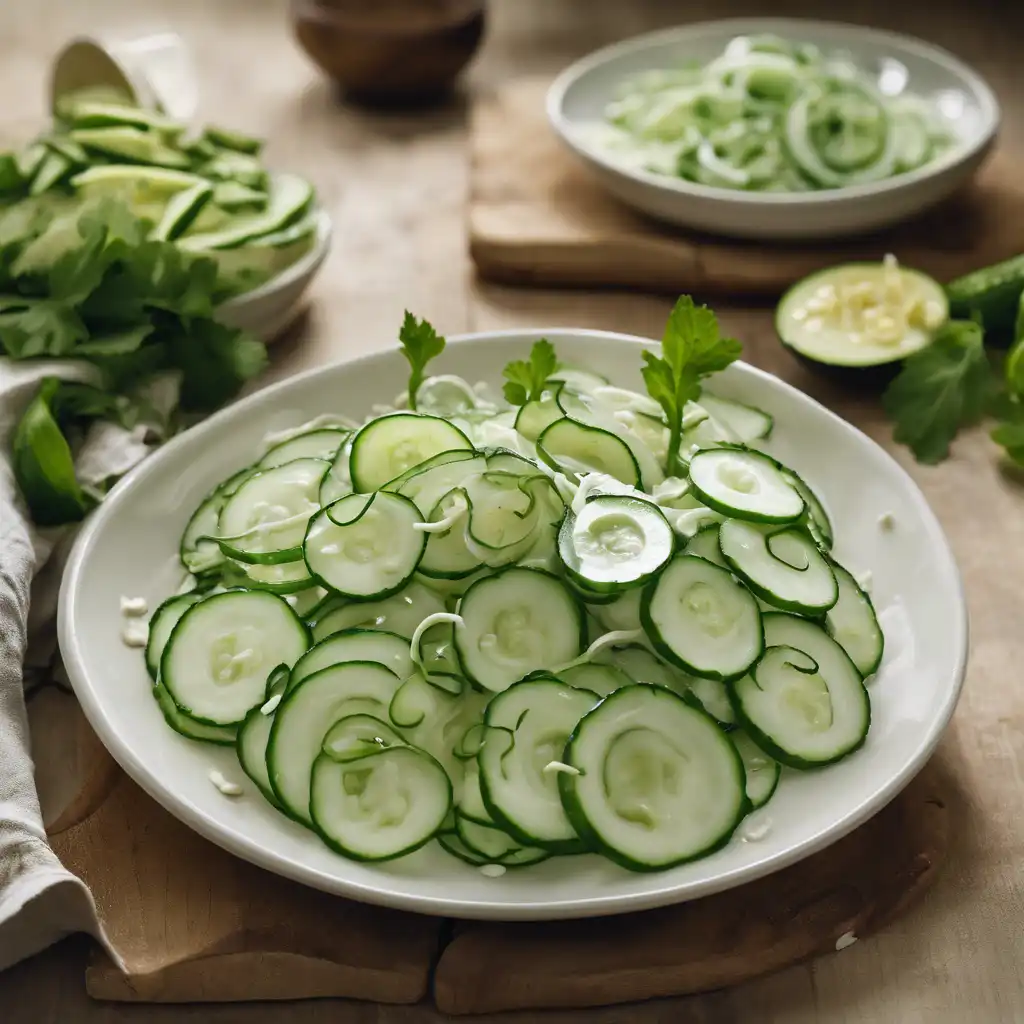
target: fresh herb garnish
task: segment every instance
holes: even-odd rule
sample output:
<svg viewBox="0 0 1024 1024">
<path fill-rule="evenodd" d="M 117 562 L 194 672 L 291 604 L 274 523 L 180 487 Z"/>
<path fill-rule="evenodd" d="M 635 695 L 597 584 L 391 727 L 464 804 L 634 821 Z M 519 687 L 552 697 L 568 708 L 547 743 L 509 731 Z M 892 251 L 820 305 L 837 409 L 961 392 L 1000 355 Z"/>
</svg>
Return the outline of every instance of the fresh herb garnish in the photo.
<svg viewBox="0 0 1024 1024">
<path fill-rule="evenodd" d="M 995 379 L 984 348 L 984 334 L 980 324 L 972 320 L 954 321 L 946 323 L 928 347 L 909 357 L 883 396 L 884 411 L 895 421 L 894 439 L 909 446 L 920 463 L 934 464 L 948 457 L 950 444 L 960 427 L 978 421 L 987 409 L 995 391 Z"/>
<path fill-rule="evenodd" d="M 514 406 L 521 406 L 540 398 L 549 378 L 558 368 L 558 362 L 554 346 L 546 339 L 540 339 L 532 345 L 529 359 L 513 361 L 507 364 L 502 372 L 507 381 L 503 387 L 503 393 L 506 400 Z"/>
<path fill-rule="evenodd" d="M 410 372 L 408 386 L 408 401 L 410 409 L 416 411 L 416 396 L 424 378 L 426 364 L 442 352 L 446 343 L 445 338 L 437 333 L 431 324 L 424 319 L 420 320 L 406 310 L 399 334 L 402 353 L 410 365 Z"/>
<path fill-rule="evenodd" d="M 741 355 L 741 344 L 735 339 L 721 337 L 716 317 L 710 309 L 695 304 L 690 296 L 680 296 L 672 311 L 662 339 L 660 357 L 649 351 L 644 352 L 643 379 L 649 394 L 664 410 L 670 433 L 666 471 L 670 477 L 678 475 L 681 469 L 679 450 L 685 404 L 700 398 L 702 378 L 725 368 Z"/>
</svg>

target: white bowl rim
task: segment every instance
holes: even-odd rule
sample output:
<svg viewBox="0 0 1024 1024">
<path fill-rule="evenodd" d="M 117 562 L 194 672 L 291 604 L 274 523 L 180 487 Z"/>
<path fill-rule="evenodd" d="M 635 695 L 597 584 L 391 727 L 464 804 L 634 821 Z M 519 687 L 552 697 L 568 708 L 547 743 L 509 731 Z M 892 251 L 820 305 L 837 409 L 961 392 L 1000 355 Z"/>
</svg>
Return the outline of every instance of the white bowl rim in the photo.
<svg viewBox="0 0 1024 1024">
<path fill-rule="evenodd" d="M 116 484 L 99 510 L 87 519 L 73 546 L 61 583 L 58 607 L 58 637 L 66 668 L 87 719 L 111 755 L 135 782 L 186 826 L 232 854 L 286 878 L 359 901 L 433 915 L 496 920 L 566 919 L 634 912 L 679 902 L 650 893 L 592 897 L 574 901 L 522 902 L 513 913 L 505 903 L 464 903 L 451 897 L 398 895 L 358 883 L 326 886 L 316 869 L 294 861 L 283 865 L 277 854 L 266 854 L 253 839 L 232 834 L 171 789 L 154 784 L 148 769 L 108 726 L 101 703 L 85 679 L 79 662 L 82 639 L 72 630 L 71 605 L 86 556 L 101 525 L 103 513 L 154 461 L 147 459 Z M 917 484 L 889 452 L 863 432 L 785 380 L 741 360 L 736 363 L 747 374 L 768 381 L 835 422 L 838 428 L 861 438 L 902 477 L 922 517 L 930 521 L 945 542 L 942 554 L 955 589 L 956 664 L 952 666 L 953 684 L 936 714 L 930 732 L 910 762 L 823 834 L 817 834 L 762 863 L 729 871 L 684 900 L 728 890 L 773 874 L 828 847 L 877 814 L 908 785 L 930 759 L 950 723 L 963 688 L 969 649 L 969 619 L 962 577 L 944 530 Z M 239 415 L 239 409 L 266 402 L 266 396 L 301 390 L 307 381 L 342 367 L 360 365 L 394 355 L 394 346 L 316 367 L 274 383 L 231 404 L 169 442 L 157 455 L 214 431 L 223 420 Z M 623 332 L 560 327 L 472 332 L 448 337 L 449 345 L 542 336 L 557 342 L 560 337 L 604 339 L 622 344 L 651 345 L 653 340 Z"/>
<path fill-rule="evenodd" d="M 315 243 L 300 259 L 252 290 L 239 294 L 218 305 L 217 311 L 231 311 L 246 307 L 250 303 L 261 302 L 292 286 L 304 278 L 312 275 L 321 261 L 325 258 L 331 242 L 333 228 L 331 218 L 325 210 L 317 208 L 314 212 L 316 218 Z"/>
<path fill-rule="evenodd" d="M 920 183 L 970 159 L 990 146 L 998 133 L 1002 115 L 997 96 L 982 76 L 966 63 L 946 49 L 911 35 L 844 22 L 787 17 L 769 18 L 736 18 L 707 20 L 660 29 L 605 46 L 576 61 L 558 75 L 547 91 L 546 108 L 549 122 L 563 141 L 579 156 L 618 176 L 678 195 L 759 207 L 768 206 L 811 207 L 830 202 L 880 195 Z M 571 87 L 586 74 L 617 57 L 643 51 L 650 46 L 677 40 L 683 41 L 710 29 L 729 30 L 738 35 L 760 32 L 789 35 L 826 30 L 831 34 L 870 41 L 882 47 L 885 43 L 940 66 L 964 82 L 977 98 L 986 125 L 974 143 L 960 139 L 938 158 L 914 170 L 876 182 L 798 193 L 751 192 L 705 185 L 637 169 L 626 168 L 605 156 L 598 148 L 585 146 L 575 136 L 570 119 L 563 113 L 565 97 Z"/>
</svg>

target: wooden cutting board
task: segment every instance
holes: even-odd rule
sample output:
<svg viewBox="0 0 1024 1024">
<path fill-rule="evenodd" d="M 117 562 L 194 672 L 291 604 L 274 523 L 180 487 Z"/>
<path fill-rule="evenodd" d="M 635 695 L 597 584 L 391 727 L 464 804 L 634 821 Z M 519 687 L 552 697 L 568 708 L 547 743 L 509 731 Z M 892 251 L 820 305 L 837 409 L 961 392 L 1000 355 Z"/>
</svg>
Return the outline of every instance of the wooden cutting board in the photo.
<svg viewBox="0 0 1024 1024">
<path fill-rule="evenodd" d="M 881 234 L 814 245 L 770 245 L 692 234 L 645 219 L 612 197 L 574 156 L 565 150 L 546 121 L 543 98 L 547 83 L 526 79 L 476 101 L 472 116 L 469 226 L 471 255 L 482 278 L 510 284 L 542 286 L 615 286 L 649 291 L 774 296 L 808 273 L 846 260 L 877 260 L 892 251 L 903 261 L 944 281 L 1024 251 L 1024 157 L 1000 151 L 990 159 L 972 186 L 954 199 L 918 219 Z"/>
<path fill-rule="evenodd" d="M 456 923 L 354 903 L 276 877 L 215 847 L 170 816 L 124 775 L 99 744 L 70 695 L 51 694 L 47 711 L 50 718 L 64 717 L 63 739 L 89 767 L 59 818 L 50 827 L 53 847 L 66 865 L 89 884 L 109 938 L 123 960 L 123 971 L 99 953 L 86 976 L 87 991 L 96 999 L 166 1003 L 301 999 L 330 996 L 406 1004 L 432 998 L 440 1011 L 451 1014 L 486 1013 L 505 1009 L 604 1005 L 723 987 L 834 950 L 853 936 L 863 939 L 899 914 L 930 885 L 944 859 L 949 838 L 942 768 L 931 765 L 878 816 L 833 846 L 787 870 L 741 888 L 692 903 L 629 916 L 586 921 L 511 925 L 479 922 Z"/>
</svg>

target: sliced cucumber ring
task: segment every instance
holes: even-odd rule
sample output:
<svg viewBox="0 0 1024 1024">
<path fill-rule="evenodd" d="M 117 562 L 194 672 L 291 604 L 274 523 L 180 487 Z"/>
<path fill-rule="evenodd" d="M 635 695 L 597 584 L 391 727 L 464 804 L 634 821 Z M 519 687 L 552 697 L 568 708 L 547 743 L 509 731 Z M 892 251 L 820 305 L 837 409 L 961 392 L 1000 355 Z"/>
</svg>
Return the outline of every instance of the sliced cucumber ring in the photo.
<svg viewBox="0 0 1024 1024">
<path fill-rule="evenodd" d="M 754 441 L 768 438 L 774 426 L 774 420 L 772 416 L 758 408 L 714 395 L 704 389 L 696 403 L 716 420 L 732 432 L 740 443 L 749 444 Z"/>
<path fill-rule="evenodd" d="M 578 689 L 586 690 L 603 697 L 625 686 L 633 684 L 637 682 L 618 666 L 611 664 L 602 664 L 591 662 L 572 667 L 558 673 L 558 677 L 567 684 Z"/>
<path fill-rule="evenodd" d="M 761 655 L 764 643 L 760 611 L 755 597 L 725 570 L 699 557 L 683 555 L 676 557 L 656 580 L 645 589 L 641 605 L 641 618 L 646 634 L 658 653 L 690 674 L 723 681 L 743 675 Z"/>
<path fill-rule="evenodd" d="M 713 523 L 702 527 L 688 540 L 684 549 L 685 554 L 700 557 L 728 570 L 729 567 L 722 554 L 719 539 L 720 523 Z"/>
<path fill-rule="evenodd" d="M 768 523 L 787 523 L 796 521 L 803 515 L 805 508 L 804 500 L 785 474 L 784 468 L 765 454 L 740 446 L 722 446 L 697 452 L 690 460 L 689 471 L 690 484 L 696 496 L 710 508 L 726 516 Z"/>
<path fill-rule="evenodd" d="M 420 623 L 430 615 L 446 611 L 443 599 L 433 591 L 414 580 L 398 593 L 378 601 L 345 603 L 340 606 L 327 607 L 312 625 L 312 636 L 314 641 L 318 642 L 335 633 L 357 627 L 386 630 L 410 639 Z"/>
<path fill-rule="evenodd" d="M 470 449 L 457 449 L 440 453 L 388 484 L 386 489 L 403 495 L 413 501 L 423 517 L 427 516 L 444 496 L 459 486 L 468 478 L 483 472 L 487 469 L 487 459 Z"/>
<path fill-rule="evenodd" d="M 736 715 L 731 703 L 726 685 L 716 680 L 700 677 L 689 677 L 687 688 L 682 693 L 683 698 L 692 706 L 696 707 L 710 715 L 722 728 L 728 731 L 736 726 Z"/>
<path fill-rule="evenodd" d="M 777 788 L 781 774 L 781 765 L 766 754 L 740 729 L 729 734 L 739 753 L 745 769 L 745 785 L 747 797 L 753 811 L 768 803 Z"/>
<path fill-rule="evenodd" d="M 833 562 L 832 567 L 838 586 L 838 599 L 834 606 L 826 613 L 825 626 L 829 634 L 846 652 L 863 677 L 867 678 L 877 671 L 884 653 L 884 635 L 878 622 L 871 599 L 847 570 Z"/>
<path fill-rule="evenodd" d="M 571 477 L 595 473 L 607 474 L 632 487 L 639 487 L 641 479 L 640 468 L 633 452 L 624 440 L 607 430 L 564 417 L 546 427 L 536 441 L 538 455 L 554 469 Z"/>
<path fill-rule="evenodd" d="M 236 751 L 240 765 L 246 774 L 257 786 L 266 799 L 277 808 L 279 804 L 270 784 L 266 760 L 267 745 L 273 724 L 273 712 L 267 714 L 263 712 L 263 705 L 257 705 L 247 715 L 237 732 Z M 265 698 L 269 700 L 284 693 L 289 679 L 289 670 L 284 666 L 278 666 L 268 677 Z"/>
<path fill-rule="evenodd" d="M 407 679 L 413 672 L 415 667 L 410 653 L 410 642 L 405 638 L 382 629 L 353 628 L 333 634 L 313 646 L 297 660 L 292 668 L 286 689 L 291 690 L 304 679 L 325 668 L 352 661 L 373 662 L 383 665 L 390 670 L 401 680 Z"/>
<path fill-rule="evenodd" d="M 145 656 L 147 670 L 154 683 L 158 680 L 161 656 L 174 628 L 187 609 L 204 597 L 202 593 L 189 592 L 172 597 L 162 603 L 156 610 L 150 620 Z"/>
<path fill-rule="evenodd" d="M 313 458 L 332 462 L 351 432 L 336 428 L 322 428 L 309 431 L 284 440 L 268 449 L 257 464 L 259 469 L 273 468 L 301 458 Z"/>
<path fill-rule="evenodd" d="M 637 685 L 614 692 L 580 720 L 565 749 L 563 761 L 580 772 L 557 774 L 563 806 L 579 835 L 630 871 L 654 871 L 700 857 L 726 844 L 746 811 L 745 772 L 736 748 L 710 718 L 667 689 Z"/>
</svg>

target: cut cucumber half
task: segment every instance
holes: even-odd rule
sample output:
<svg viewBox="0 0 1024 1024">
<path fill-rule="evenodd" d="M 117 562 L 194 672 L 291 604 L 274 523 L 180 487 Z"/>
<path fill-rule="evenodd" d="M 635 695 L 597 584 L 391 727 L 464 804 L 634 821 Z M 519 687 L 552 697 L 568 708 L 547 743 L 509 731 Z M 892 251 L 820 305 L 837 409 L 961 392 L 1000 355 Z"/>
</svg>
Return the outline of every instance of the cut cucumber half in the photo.
<svg viewBox="0 0 1024 1024">
<path fill-rule="evenodd" d="M 310 519 L 302 547 L 303 557 L 310 572 L 323 586 L 344 596 L 359 600 L 382 599 L 400 590 L 413 575 L 425 549 L 427 535 L 414 529 L 421 517 L 414 503 L 401 495 L 380 491 L 372 495 L 351 494 L 324 508 Z"/>
<path fill-rule="evenodd" d="M 641 606 L 641 619 L 647 636 L 659 654 L 692 675 L 723 681 L 742 676 L 761 655 L 764 643 L 760 609 L 754 596 L 727 571 L 701 558 L 690 555 L 676 556 L 658 578 L 644 590 Z"/>
<path fill-rule="evenodd" d="M 268 469 L 277 467 L 299 459 L 310 458 L 332 462 L 351 432 L 333 428 L 324 428 L 306 432 L 282 441 L 268 449 L 257 464 L 259 469 Z"/>
<path fill-rule="evenodd" d="M 611 495 L 592 498 L 575 514 L 567 512 L 559 533 L 558 551 L 567 572 L 583 586 L 596 590 L 608 589 L 615 590 L 642 584 L 655 575 L 671 558 L 674 548 L 674 532 L 657 504 L 638 498 Z"/>
<path fill-rule="evenodd" d="M 263 702 L 269 671 L 280 663 L 290 666 L 309 648 L 309 635 L 305 625 L 282 597 L 259 591 L 230 591 L 211 596 L 187 609 L 173 629 L 161 656 L 160 679 L 175 702 L 189 716 L 213 725 L 233 725 L 242 721 L 250 709 Z"/>
<path fill-rule="evenodd" d="M 267 762 L 270 784 L 283 809 L 298 821 L 312 825 L 310 813 L 310 784 L 313 765 L 320 754 L 326 736 L 334 724 L 349 715 L 368 714 L 385 721 L 389 703 L 400 683 L 397 676 L 382 665 L 369 662 L 348 662 L 323 669 L 307 677 L 287 693 L 277 708 L 267 748 Z"/>
<path fill-rule="evenodd" d="M 578 689 L 590 691 L 598 696 L 603 697 L 625 686 L 633 684 L 637 681 L 632 678 L 621 668 L 613 664 L 601 664 L 591 662 L 558 672 L 558 677 L 567 684 Z"/>
<path fill-rule="evenodd" d="M 805 502 L 786 475 L 783 467 L 767 455 L 739 445 L 700 450 L 692 456 L 689 466 L 690 484 L 695 496 L 713 510 L 726 516 L 766 523 L 787 523 L 797 521 L 804 514 Z"/>
<path fill-rule="evenodd" d="M 746 794 L 751 806 L 751 810 L 755 810 L 765 805 L 776 791 L 781 774 L 781 765 L 766 754 L 740 729 L 730 733 L 730 738 L 734 743 L 744 765 Z"/>
<path fill-rule="evenodd" d="M 545 770 L 549 763 L 560 762 L 569 736 L 579 721 L 597 702 L 597 695 L 549 677 L 521 681 L 491 699 L 485 715 L 486 739 L 478 757 L 481 792 L 485 806 L 497 824 L 524 845 L 540 846 L 556 852 L 577 852 L 581 847 L 579 839 L 561 804 L 556 774 Z"/>
<path fill-rule="evenodd" d="M 776 311 L 775 328 L 782 342 L 797 354 L 813 362 L 833 367 L 864 368 L 892 364 L 926 347 L 950 315 L 947 294 L 935 280 L 915 270 L 898 266 L 892 260 L 880 263 L 851 263 L 821 271 L 801 280 L 784 295 Z"/>
<path fill-rule="evenodd" d="M 773 417 L 761 409 L 714 395 L 704 389 L 696 403 L 718 422 L 724 424 L 740 443 L 747 444 L 770 437 L 774 424 Z"/>
<path fill-rule="evenodd" d="M 833 562 L 831 567 L 838 585 L 838 601 L 825 615 L 825 627 L 830 636 L 844 649 L 862 676 L 866 679 L 877 671 L 884 653 L 884 635 L 878 622 L 870 597 L 857 583 L 854 577 L 844 568 Z"/>
<path fill-rule="evenodd" d="M 606 698 L 580 720 L 565 749 L 563 761 L 580 772 L 557 774 L 563 806 L 579 835 L 622 866 L 635 871 L 655 871 L 701 857 L 726 844 L 747 809 L 744 768 L 734 745 L 710 718 L 667 689 L 639 685 L 622 689 Z"/>
<path fill-rule="evenodd" d="M 770 645 L 748 675 L 730 684 L 732 700 L 739 720 L 755 744 L 780 763 L 796 769 L 814 768 L 837 762 L 864 744 L 870 723 L 870 704 L 861 677 L 841 647 L 813 624 L 797 619 L 804 624 L 801 628 L 767 630 L 774 634 L 790 632 L 794 639 L 815 649 L 815 655 L 789 646 Z M 811 630 L 818 631 L 811 644 L 806 642 Z"/>
<path fill-rule="evenodd" d="M 353 602 L 325 610 L 312 626 L 312 638 L 318 642 L 335 633 L 357 627 L 386 630 L 410 639 L 420 623 L 429 616 L 446 610 L 443 600 L 439 595 L 415 580 L 397 593 L 380 601 L 364 602 Z"/>
<path fill-rule="evenodd" d="M 355 628 L 336 633 L 317 643 L 302 655 L 292 667 L 287 686 L 288 690 L 294 689 L 304 679 L 325 668 L 353 661 L 378 663 L 389 669 L 401 680 L 407 679 L 414 672 L 414 664 L 411 657 L 409 641 L 405 638 L 381 629 Z"/>
<path fill-rule="evenodd" d="M 777 608 L 811 616 L 819 616 L 837 603 L 839 590 L 829 562 L 821 552 L 809 533 L 797 527 L 764 526 L 730 518 L 719 527 L 719 541 L 721 552 L 729 566 L 760 599 Z"/>
<path fill-rule="evenodd" d="M 483 689 L 499 692 L 534 671 L 566 664 L 582 652 L 584 641 L 584 622 L 581 606 L 558 577 L 539 569 L 510 567 L 472 583 L 461 599 L 459 611 L 462 620 L 455 628 L 455 644 L 461 665 L 470 679 Z"/>
<path fill-rule="evenodd" d="M 687 542 L 684 550 L 685 554 L 700 557 L 724 568 L 729 568 L 722 554 L 719 539 L 720 524 L 715 523 L 700 528 Z"/>
<path fill-rule="evenodd" d="M 162 654 L 174 628 L 187 609 L 204 597 L 202 593 L 191 592 L 171 597 L 162 603 L 153 614 L 150 620 L 145 656 L 147 670 L 154 683 L 158 680 L 159 671 Z"/>
<path fill-rule="evenodd" d="M 327 845 L 351 859 L 362 861 L 385 861 L 408 854 L 427 843 L 439 830 L 452 806 L 451 782 L 441 765 L 428 754 L 413 747 L 403 746 L 385 749 L 350 760 L 340 761 L 326 752 L 317 757 L 312 767 L 310 783 L 310 812 L 313 826 Z"/>
<path fill-rule="evenodd" d="M 270 784 L 266 760 L 267 745 L 273 724 L 273 713 L 265 714 L 262 709 L 263 705 L 257 705 L 248 714 L 238 730 L 236 740 L 236 753 L 243 771 L 257 786 L 266 799 L 276 807 L 280 807 Z M 267 701 L 284 693 L 289 677 L 289 670 L 283 665 L 271 672 L 268 681 L 265 696 Z"/>
<path fill-rule="evenodd" d="M 459 429 L 443 419 L 412 413 L 395 413 L 372 420 L 358 431 L 352 440 L 349 464 L 349 470 L 354 489 L 363 493 L 373 492 L 396 480 L 410 469 L 441 453 L 459 449 L 472 449 L 471 442 Z"/>
<path fill-rule="evenodd" d="M 542 460 L 554 469 L 570 477 L 577 477 L 592 473 L 607 474 L 632 487 L 640 487 L 641 474 L 637 459 L 627 443 L 610 431 L 563 417 L 545 428 L 536 440 L 537 451 Z"/>
</svg>

